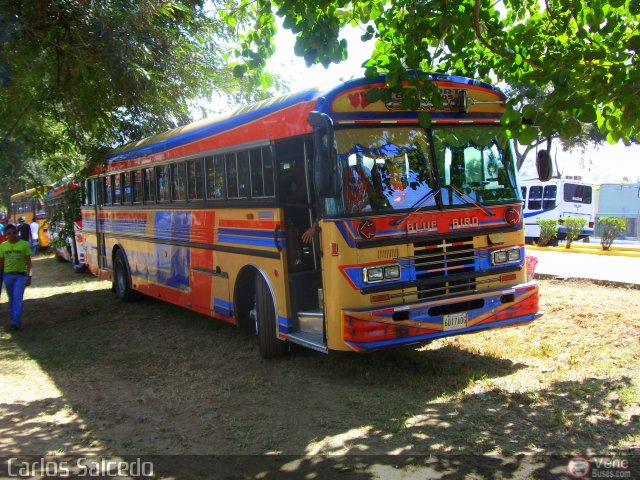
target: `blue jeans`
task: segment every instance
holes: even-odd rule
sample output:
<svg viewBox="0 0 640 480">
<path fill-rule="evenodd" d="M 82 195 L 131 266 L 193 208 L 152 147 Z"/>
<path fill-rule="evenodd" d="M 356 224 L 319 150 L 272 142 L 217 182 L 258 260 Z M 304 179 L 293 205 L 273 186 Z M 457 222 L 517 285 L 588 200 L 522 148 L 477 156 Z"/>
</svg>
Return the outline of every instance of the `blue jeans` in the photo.
<svg viewBox="0 0 640 480">
<path fill-rule="evenodd" d="M 22 326 L 21 319 L 23 308 L 23 295 L 25 290 L 26 274 L 22 274 L 8 273 L 4 272 L 3 279 L 9 301 L 10 321 L 11 325 L 18 327 Z"/>
<path fill-rule="evenodd" d="M 39 248 L 39 240 L 33 240 L 32 238 L 31 243 L 32 253 L 32 257 L 36 256 L 37 253 Z"/>
</svg>

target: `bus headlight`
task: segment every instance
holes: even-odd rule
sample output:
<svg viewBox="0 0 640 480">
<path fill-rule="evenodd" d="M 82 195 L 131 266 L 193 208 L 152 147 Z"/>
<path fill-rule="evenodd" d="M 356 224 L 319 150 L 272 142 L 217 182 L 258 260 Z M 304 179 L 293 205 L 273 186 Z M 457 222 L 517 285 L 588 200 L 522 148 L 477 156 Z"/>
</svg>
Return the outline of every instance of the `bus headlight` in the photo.
<svg viewBox="0 0 640 480">
<path fill-rule="evenodd" d="M 505 249 L 492 252 L 492 264 L 495 265 L 506 263 L 510 263 L 522 260 L 521 259 L 521 250 L 518 246 L 513 248 Z"/>
<path fill-rule="evenodd" d="M 372 283 L 377 282 L 397 280 L 401 277 L 400 265 L 396 264 L 384 266 L 372 267 L 363 268 L 363 278 L 365 283 Z"/>
<path fill-rule="evenodd" d="M 400 266 L 398 265 L 391 265 L 393 266 L 388 266 L 384 268 L 384 276 L 385 280 L 392 280 L 400 278 Z"/>
</svg>

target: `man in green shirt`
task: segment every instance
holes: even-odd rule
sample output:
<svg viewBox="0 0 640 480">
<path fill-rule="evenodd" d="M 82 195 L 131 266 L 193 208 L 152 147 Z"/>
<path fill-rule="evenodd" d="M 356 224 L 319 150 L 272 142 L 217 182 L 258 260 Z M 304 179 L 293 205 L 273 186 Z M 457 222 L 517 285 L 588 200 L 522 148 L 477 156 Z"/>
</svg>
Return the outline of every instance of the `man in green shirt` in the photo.
<svg viewBox="0 0 640 480">
<path fill-rule="evenodd" d="M 32 267 L 31 258 L 31 247 L 29 242 L 19 239 L 17 234 L 17 230 L 14 225 L 10 225 L 5 228 L 6 241 L 0 245 L 0 270 L 9 300 L 10 320 L 10 325 L 13 330 L 23 330 L 21 319 L 23 307 L 23 296 L 25 288 L 31 284 Z"/>
</svg>

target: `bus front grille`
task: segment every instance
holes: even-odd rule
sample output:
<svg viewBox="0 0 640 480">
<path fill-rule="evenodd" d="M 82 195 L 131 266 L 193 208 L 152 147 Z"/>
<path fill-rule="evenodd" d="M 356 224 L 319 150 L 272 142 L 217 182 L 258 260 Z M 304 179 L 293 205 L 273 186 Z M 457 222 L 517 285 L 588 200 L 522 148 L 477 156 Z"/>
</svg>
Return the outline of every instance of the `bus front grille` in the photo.
<svg viewBox="0 0 640 480">
<path fill-rule="evenodd" d="M 477 254 L 473 245 L 473 237 L 459 238 L 454 241 L 444 239 L 414 243 L 414 255 L 412 259 L 417 281 L 426 280 L 425 284 L 418 287 L 418 298 L 428 298 L 443 295 L 474 291 L 476 287 L 475 278 L 472 274 L 476 271 Z M 447 280 L 451 276 L 456 276 L 457 279 Z M 460 278 L 461 273 L 464 278 Z"/>
</svg>

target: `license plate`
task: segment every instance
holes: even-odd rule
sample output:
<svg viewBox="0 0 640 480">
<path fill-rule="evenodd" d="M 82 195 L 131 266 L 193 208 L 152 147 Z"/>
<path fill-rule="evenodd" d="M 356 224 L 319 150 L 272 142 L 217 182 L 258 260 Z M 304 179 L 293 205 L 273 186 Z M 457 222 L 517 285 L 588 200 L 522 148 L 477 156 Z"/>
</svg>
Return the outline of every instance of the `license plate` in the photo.
<svg viewBox="0 0 640 480">
<path fill-rule="evenodd" d="M 462 313 L 448 314 L 444 315 L 443 320 L 443 331 L 455 330 L 467 327 L 467 312 L 460 312 Z"/>
</svg>

